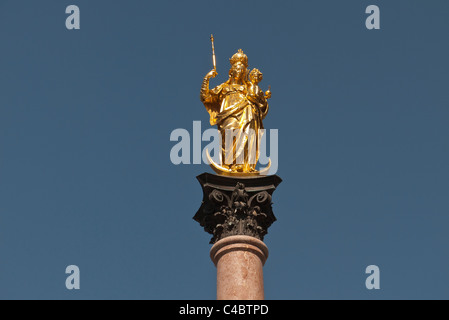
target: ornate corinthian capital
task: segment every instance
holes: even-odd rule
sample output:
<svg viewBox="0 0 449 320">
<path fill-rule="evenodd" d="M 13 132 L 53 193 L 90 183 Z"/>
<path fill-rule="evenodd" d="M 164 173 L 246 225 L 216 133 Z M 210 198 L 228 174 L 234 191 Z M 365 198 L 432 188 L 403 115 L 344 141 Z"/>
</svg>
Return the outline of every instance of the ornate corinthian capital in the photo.
<svg viewBox="0 0 449 320">
<path fill-rule="evenodd" d="M 201 206 L 194 217 L 195 221 L 199 222 L 205 231 L 213 235 L 210 243 L 214 243 L 226 237 L 236 235 L 244 235 L 253 237 L 262 240 L 267 233 L 270 226 L 276 219 L 272 210 L 272 194 L 282 180 L 277 176 L 266 176 L 245 178 L 221 176 L 205 173 L 197 177 L 203 189 L 203 200 Z"/>
</svg>

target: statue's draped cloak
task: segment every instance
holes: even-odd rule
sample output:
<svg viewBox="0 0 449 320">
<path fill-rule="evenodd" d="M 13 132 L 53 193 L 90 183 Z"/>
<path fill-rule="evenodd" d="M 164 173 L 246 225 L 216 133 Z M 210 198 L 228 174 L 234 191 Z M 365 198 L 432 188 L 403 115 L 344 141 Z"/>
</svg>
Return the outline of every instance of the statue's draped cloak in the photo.
<svg viewBox="0 0 449 320">
<path fill-rule="evenodd" d="M 207 95 L 203 98 L 203 102 L 210 115 L 210 125 L 216 125 L 222 136 L 222 166 L 230 168 L 232 164 L 249 164 L 250 168 L 254 170 L 260 153 L 259 147 L 261 135 L 260 129 L 263 129 L 262 119 L 266 112 L 268 107 L 267 103 L 263 108 L 249 101 L 247 97 L 247 83 L 240 85 L 226 82 L 210 90 Z M 235 139 L 231 140 L 232 144 L 226 145 L 225 139 L 228 128 L 234 130 Z"/>
</svg>

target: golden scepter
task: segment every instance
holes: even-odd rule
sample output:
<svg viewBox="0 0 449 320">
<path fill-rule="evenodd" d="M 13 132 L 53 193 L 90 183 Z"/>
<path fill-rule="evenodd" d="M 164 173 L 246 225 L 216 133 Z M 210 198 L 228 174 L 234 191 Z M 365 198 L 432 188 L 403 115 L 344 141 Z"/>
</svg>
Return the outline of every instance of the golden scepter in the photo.
<svg viewBox="0 0 449 320">
<path fill-rule="evenodd" d="M 213 34 L 211 34 L 211 38 L 210 36 L 212 46 L 212 50 L 213 64 L 214 70 L 216 70 L 216 60 L 214 46 L 214 39 Z"/>
</svg>

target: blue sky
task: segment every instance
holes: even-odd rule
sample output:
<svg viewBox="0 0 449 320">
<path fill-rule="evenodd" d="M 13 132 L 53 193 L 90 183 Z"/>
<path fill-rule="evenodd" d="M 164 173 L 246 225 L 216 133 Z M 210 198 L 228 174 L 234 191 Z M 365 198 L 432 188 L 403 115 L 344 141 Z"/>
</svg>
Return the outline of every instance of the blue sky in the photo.
<svg viewBox="0 0 449 320">
<path fill-rule="evenodd" d="M 209 35 L 214 33 L 218 75 L 211 83 L 216 86 L 227 79 L 230 57 L 241 47 L 249 57 L 250 68 L 258 67 L 264 74 L 263 89 L 271 85 L 270 111 L 264 123 L 266 129 L 279 129 L 279 175 L 283 180 L 274 195 L 273 210 L 278 219 L 264 240 L 271 252 L 264 269 L 266 299 L 448 299 L 449 158 L 448 1 L 228 1 L 56 1 L 2 0 L 0 7 L 0 35 L 2 42 L 0 69 L 0 299 L 215 299 L 215 268 L 209 258 L 209 237 L 192 218 L 202 202 L 202 190 L 195 177 L 204 172 L 213 172 L 207 165 L 173 165 L 170 161 L 170 133 L 177 128 L 192 130 L 192 121 L 202 121 L 203 129 L 209 128 L 209 117 L 198 96 L 202 78 L 212 68 Z M 65 267 L 74 264 L 81 269 L 81 290 L 71 292 L 65 288 Z M 365 267 L 378 264 L 381 274 L 381 290 L 370 291 L 365 288 Z M 65 8 L 74 3 L 81 9 L 81 30 L 65 29 Z M 381 30 L 367 30 L 365 8 L 374 3 L 381 10 Z"/>
</svg>

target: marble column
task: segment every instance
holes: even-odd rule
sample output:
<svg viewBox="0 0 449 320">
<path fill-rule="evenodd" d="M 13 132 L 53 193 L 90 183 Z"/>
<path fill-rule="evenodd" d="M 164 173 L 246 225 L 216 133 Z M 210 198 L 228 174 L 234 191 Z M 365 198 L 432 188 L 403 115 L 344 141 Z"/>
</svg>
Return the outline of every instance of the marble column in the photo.
<svg viewBox="0 0 449 320">
<path fill-rule="evenodd" d="M 268 257 L 268 249 L 262 241 L 250 236 L 239 235 L 226 237 L 215 243 L 210 252 L 211 258 L 217 268 L 217 300 L 264 300 L 263 266 Z"/>
<path fill-rule="evenodd" d="M 263 267 L 268 257 L 268 249 L 263 240 L 268 231 L 269 226 L 276 220 L 272 210 L 272 194 L 282 180 L 278 176 L 238 177 L 226 177 L 205 173 L 197 177 L 203 189 L 203 200 L 200 208 L 194 217 L 195 221 L 199 222 L 205 231 L 213 235 L 210 242 L 213 246 L 210 252 L 211 258 L 217 268 L 217 300 L 264 300 Z"/>
</svg>

